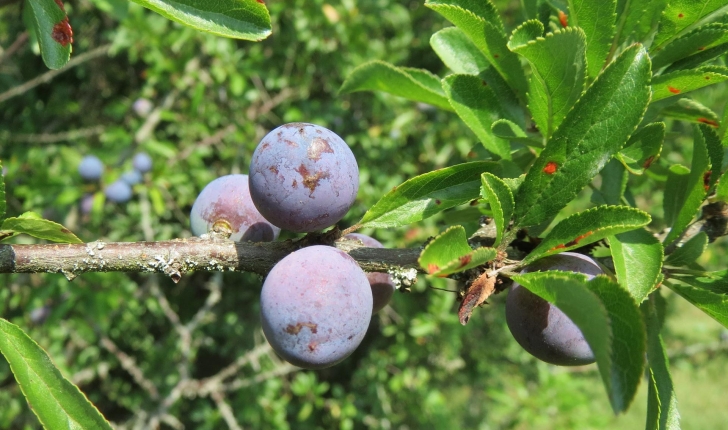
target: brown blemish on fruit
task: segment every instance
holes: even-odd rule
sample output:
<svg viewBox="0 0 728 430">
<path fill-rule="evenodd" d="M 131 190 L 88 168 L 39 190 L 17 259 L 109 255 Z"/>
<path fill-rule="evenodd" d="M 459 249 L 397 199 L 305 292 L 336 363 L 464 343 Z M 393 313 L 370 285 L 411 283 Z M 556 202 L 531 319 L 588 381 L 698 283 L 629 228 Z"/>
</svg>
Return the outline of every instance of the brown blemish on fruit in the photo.
<svg viewBox="0 0 728 430">
<path fill-rule="evenodd" d="M 643 168 L 646 169 L 648 169 L 651 165 L 655 158 L 655 156 L 651 156 L 647 158 L 643 164 Z"/>
<path fill-rule="evenodd" d="M 285 332 L 290 333 L 288 334 L 296 335 L 305 327 L 309 328 L 312 333 L 315 334 L 317 333 L 317 324 L 309 322 L 304 323 L 290 324 L 285 328 Z"/>
<path fill-rule="evenodd" d="M 53 40 L 65 47 L 69 44 L 73 43 L 73 32 L 67 17 L 60 22 L 54 25 L 52 31 L 51 36 Z"/>
<path fill-rule="evenodd" d="M 268 149 L 270 147 L 270 143 L 267 142 L 265 143 L 261 146 L 261 151 Z"/>
<path fill-rule="evenodd" d="M 563 12 L 564 11 L 559 10 L 558 13 L 558 18 L 560 23 L 564 28 L 568 26 L 568 15 Z"/>
<path fill-rule="evenodd" d="M 298 147 L 298 144 L 288 139 L 285 139 L 284 141 L 287 145 L 296 148 L 294 147 Z"/>
<path fill-rule="evenodd" d="M 312 141 L 307 150 L 307 157 L 312 160 L 316 161 L 320 160 L 322 153 L 335 153 L 327 140 L 319 137 L 315 137 Z"/>
<path fill-rule="evenodd" d="M 672 93 L 674 94 L 678 94 L 682 91 L 679 89 L 675 88 L 671 86 L 668 86 L 668 90 Z"/>
<path fill-rule="evenodd" d="M 309 351 L 314 352 L 316 349 L 318 345 L 318 343 L 314 341 L 313 341 L 309 343 L 308 347 Z"/>
<path fill-rule="evenodd" d="M 303 185 L 310 190 L 310 195 L 313 194 L 321 179 L 329 178 L 329 173 L 325 172 L 316 172 L 315 174 L 311 174 L 304 164 L 300 164 L 299 168 L 295 169 L 303 178 Z"/>
<path fill-rule="evenodd" d="M 543 169 L 542 171 L 547 174 L 549 175 L 553 174 L 557 171 L 558 167 L 558 166 L 557 162 L 549 161 Z"/>
<path fill-rule="evenodd" d="M 298 180 L 294 179 L 293 178 L 292 187 L 296 188 L 298 185 L 297 181 Z"/>
<path fill-rule="evenodd" d="M 705 118 L 699 117 L 701 118 L 697 118 L 697 121 L 711 126 L 717 128 L 719 127 L 719 123 L 716 121 Z"/>
<path fill-rule="evenodd" d="M 277 175 L 278 175 L 279 171 L 277 167 L 275 166 L 270 166 L 268 169 L 268 170 Z"/>
</svg>

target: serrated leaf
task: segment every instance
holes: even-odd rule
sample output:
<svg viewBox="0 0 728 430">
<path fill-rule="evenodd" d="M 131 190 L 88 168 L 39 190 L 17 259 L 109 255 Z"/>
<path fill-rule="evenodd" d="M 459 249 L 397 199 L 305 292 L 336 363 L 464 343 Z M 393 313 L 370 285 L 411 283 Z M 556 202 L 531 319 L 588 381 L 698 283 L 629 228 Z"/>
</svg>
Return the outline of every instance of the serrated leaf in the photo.
<svg viewBox="0 0 728 430">
<path fill-rule="evenodd" d="M 658 123 L 651 123 L 640 129 L 630 138 L 625 146 L 616 156 L 630 172 L 637 175 L 641 175 L 658 157 L 661 151 L 665 133 L 665 125 L 662 121 Z"/>
<path fill-rule="evenodd" d="M 653 102 L 689 92 L 710 85 L 722 82 L 728 79 L 728 68 L 721 66 L 704 66 L 696 69 L 676 71 L 655 77 L 652 81 L 652 100 Z"/>
<path fill-rule="evenodd" d="M 661 49 L 661 47 L 675 38 L 705 17 L 725 5 L 725 0 L 670 0 L 665 8 L 661 17 L 656 34 L 652 43 L 655 50 Z"/>
<path fill-rule="evenodd" d="M 722 174 L 715 189 L 715 199 L 721 201 L 728 202 L 728 170 Z"/>
<path fill-rule="evenodd" d="M 622 206 L 599 206 L 570 216 L 559 222 L 541 242 L 521 263 L 525 265 L 540 258 L 583 246 L 597 241 L 609 236 L 639 228 L 648 224 L 651 220 L 649 214 L 638 209 Z"/>
<path fill-rule="evenodd" d="M 489 66 L 488 61 L 471 40 L 457 27 L 450 27 L 441 30 L 433 34 L 430 40 L 430 45 L 446 66 L 456 74 L 468 74 L 477 75 L 482 70 Z"/>
<path fill-rule="evenodd" d="M 728 295 L 711 291 L 707 289 L 671 282 L 666 283 L 670 289 L 678 294 L 711 317 L 728 329 Z"/>
<path fill-rule="evenodd" d="M 480 72 L 479 76 L 495 94 L 501 105 L 501 110 L 504 114 L 504 118 L 512 121 L 517 124 L 522 128 L 526 128 L 526 114 L 518 98 L 508 84 L 491 65 Z"/>
<path fill-rule="evenodd" d="M 532 141 L 528 136 L 518 125 L 511 121 L 506 119 L 500 119 L 491 124 L 491 129 L 494 135 L 501 138 L 513 141 Z"/>
<path fill-rule="evenodd" d="M 634 0 L 626 3 L 626 7 L 620 16 L 621 25 L 619 38 L 617 46 L 636 42 L 644 42 L 649 34 L 655 30 L 662 12 L 667 4 L 667 0 Z"/>
<path fill-rule="evenodd" d="M 674 71 L 696 68 L 722 55 L 728 51 L 728 42 L 714 47 L 706 49 L 696 54 L 678 61 L 674 63 L 664 70 L 666 74 Z"/>
<path fill-rule="evenodd" d="M 662 49 L 656 51 L 652 50 L 654 54 L 652 57 L 653 67 L 656 70 L 660 68 L 692 55 L 699 54 L 708 49 L 724 43 L 728 42 L 728 25 L 720 23 L 711 23 L 699 27 L 687 34 L 674 40 L 668 44 Z"/>
<path fill-rule="evenodd" d="M 246 40 L 259 41 L 265 38 L 271 34 L 271 24 L 269 12 L 264 3 L 256 0 L 131 0 L 171 20 L 199 30 L 226 37 Z"/>
<path fill-rule="evenodd" d="M 532 33 L 541 34 L 543 26 L 536 19 L 525 23 L 514 31 L 508 45 L 511 50 L 527 59 L 531 65 L 532 75 L 529 82 L 528 105 L 534 120 L 541 132 L 546 138 L 550 137 L 579 98 L 584 90 L 586 78 L 586 37 L 580 28 L 570 27 L 531 40 Z M 529 30 L 529 26 L 537 27 L 540 31 Z M 525 32 L 528 37 L 518 37 Z"/>
<path fill-rule="evenodd" d="M 519 97 L 524 97 L 527 90 L 527 85 L 524 73 L 515 54 L 509 51 L 506 46 L 506 37 L 501 19 L 495 7 L 490 0 L 479 1 L 475 0 L 429 0 L 424 4 L 437 12 L 463 31 L 485 56 L 489 62 L 493 66 Z"/>
<path fill-rule="evenodd" d="M 616 0 L 593 1 L 589 0 L 569 0 L 569 14 L 568 18 L 570 26 L 579 27 L 584 31 L 586 38 L 586 54 L 589 76 L 594 77 L 598 75 L 605 63 L 615 34 L 616 8 Z"/>
<path fill-rule="evenodd" d="M 717 294 L 728 294 L 728 271 L 722 270 L 724 271 L 710 272 L 705 273 L 704 276 L 686 275 L 680 275 L 676 274 L 672 276 L 679 277 L 679 280 L 694 287 L 707 290 Z"/>
<path fill-rule="evenodd" d="M 482 191 L 481 195 L 490 205 L 496 227 L 496 238 L 493 246 L 499 246 L 510 221 L 513 212 L 514 204 L 513 196 L 507 184 L 494 175 L 486 172 L 481 175 Z"/>
<path fill-rule="evenodd" d="M 66 13 L 64 8 L 53 0 L 28 0 L 34 19 L 33 21 L 35 30 L 37 35 L 42 57 L 46 66 L 51 69 L 60 69 L 69 61 L 72 47 L 72 30 Z"/>
<path fill-rule="evenodd" d="M 660 334 L 661 322 L 654 301 L 644 302 L 641 308 L 645 321 L 647 338 L 648 382 L 647 430 L 680 430 L 680 417 L 677 407 L 677 400 L 669 369 L 669 363 L 665 347 Z"/>
<path fill-rule="evenodd" d="M 674 250 L 665 260 L 666 264 L 674 266 L 686 266 L 691 264 L 697 260 L 704 252 L 707 246 L 709 239 L 705 232 L 699 232 L 682 245 Z"/>
<path fill-rule="evenodd" d="M 574 106 L 531 167 L 516 197 L 516 211 L 515 216 L 517 227 L 524 227 L 538 224 L 554 215 L 574 198 L 580 190 L 596 176 L 616 152 L 620 150 L 639 123 L 649 101 L 650 62 L 646 52 L 641 46 L 635 45 L 625 51 L 612 63 L 603 72 Z"/>
<path fill-rule="evenodd" d="M 663 207 L 665 222 L 668 225 L 672 225 L 675 221 L 680 210 L 683 206 L 687 191 L 688 185 L 688 179 L 690 175 L 690 168 L 677 164 L 669 167 L 667 174 L 665 189 L 670 190 L 670 192 L 664 194 L 663 201 Z"/>
<path fill-rule="evenodd" d="M 514 276 L 514 280 L 532 292 L 558 307 L 578 326 L 594 353 L 602 380 L 606 388 L 613 410 L 617 413 L 625 411 L 633 398 L 642 375 L 644 366 L 645 342 L 645 331 L 640 312 L 636 304 L 626 290 L 604 276 L 598 276 L 588 282 L 582 273 L 553 272 L 532 272 Z"/>
<path fill-rule="evenodd" d="M 493 259 L 498 254 L 494 248 L 479 248 L 474 250 L 468 245 L 465 229 L 461 226 L 453 226 L 433 239 L 425 248 L 418 259 L 419 264 L 429 274 L 435 276 L 445 276 L 473 268 Z"/>
<path fill-rule="evenodd" d="M 683 98 L 660 111 L 663 116 L 684 120 L 698 124 L 706 124 L 715 128 L 719 126 L 719 119 L 717 114 L 707 107 L 692 99 L 688 98 Z"/>
<path fill-rule="evenodd" d="M 45 429 L 112 429 L 110 425 L 79 389 L 64 377 L 54 365 L 45 351 L 17 326 L 0 318 L 0 351 L 7 361 L 26 399 Z"/>
<path fill-rule="evenodd" d="M 427 103 L 448 110 L 452 109 L 443 91 L 438 77 L 424 70 L 405 68 L 400 68 L 382 61 L 371 61 L 355 68 L 347 77 L 339 90 L 340 93 L 346 93 L 369 90 L 374 91 L 382 91 L 414 101 Z"/>
<path fill-rule="evenodd" d="M 465 163 L 437 170 L 409 179 L 385 195 L 372 207 L 365 214 L 360 223 L 371 227 L 396 227 L 419 221 L 447 209 L 470 201 L 479 198 L 481 185 L 480 176 L 483 172 L 498 173 L 499 165 L 493 162 L 485 161 Z"/>
<path fill-rule="evenodd" d="M 624 166 L 615 157 L 607 163 L 600 173 L 601 181 L 600 189 L 594 190 L 591 201 L 597 204 L 620 205 L 624 196 L 629 176 Z"/>
<path fill-rule="evenodd" d="M 476 135 L 486 149 L 492 153 L 503 159 L 511 159 L 509 142 L 494 135 L 491 129 L 493 122 L 504 116 L 498 99 L 493 91 L 483 79 L 473 75 L 459 75 L 455 74 L 442 79 L 442 87 L 451 106 L 462 120 Z"/>
<path fill-rule="evenodd" d="M 3 220 L 6 212 L 6 205 L 5 186 L 3 170 L 2 162 L 0 159 L 0 221 Z"/>
<path fill-rule="evenodd" d="M 645 229 L 638 229 L 612 236 L 608 238 L 612 258 L 618 282 L 630 293 L 637 303 L 641 303 L 656 286 L 660 278 L 664 253 L 663 246 L 657 238 Z"/>
<path fill-rule="evenodd" d="M 26 234 L 38 238 L 63 243 L 84 243 L 70 231 L 61 225 L 52 221 L 41 219 L 38 215 L 28 211 L 19 217 L 6 218 L 0 227 L 0 230 L 8 230 L 20 234 Z"/>
<path fill-rule="evenodd" d="M 707 187 L 705 183 L 705 176 L 710 169 L 710 161 L 705 139 L 699 128 L 694 127 L 694 134 L 693 157 L 689 175 L 680 177 L 679 181 L 684 183 L 675 188 L 665 188 L 671 191 L 665 194 L 664 200 L 666 207 L 665 213 L 667 221 L 668 215 L 667 204 L 678 205 L 670 208 L 671 216 L 675 216 L 670 230 L 663 243 L 667 245 L 679 237 L 687 227 L 695 215 L 707 195 Z M 669 174 L 666 187 L 670 187 L 671 177 Z M 668 198 L 669 194 L 675 194 L 675 196 Z M 677 194 L 684 190 L 682 194 Z M 672 167 L 670 173 L 673 173 Z"/>
<path fill-rule="evenodd" d="M 724 150 L 717 132 L 714 127 L 704 124 L 700 124 L 697 126 L 705 142 L 709 156 L 711 171 L 704 176 L 704 185 L 708 194 L 718 180 L 719 178 L 723 163 L 723 156 Z"/>
</svg>

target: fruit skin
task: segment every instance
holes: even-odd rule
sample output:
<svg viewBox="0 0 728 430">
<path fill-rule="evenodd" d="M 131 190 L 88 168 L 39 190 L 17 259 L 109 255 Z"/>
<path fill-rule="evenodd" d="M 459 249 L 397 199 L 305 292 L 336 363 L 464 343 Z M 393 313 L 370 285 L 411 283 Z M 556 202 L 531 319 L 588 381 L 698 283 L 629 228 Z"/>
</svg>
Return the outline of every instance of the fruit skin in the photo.
<svg viewBox="0 0 728 430">
<path fill-rule="evenodd" d="M 506 301 L 506 318 L 507 324 L 514 338 L 525 350 L 537 358 L 548 363 L 565 366 L 585 365 L 595 362 L 594 355 L 578 327 L 559 309 L 514 281 Z M 564 252 L 555 255 L 542 258 L 526 268 L 520 273 L 526 273 L 536 271 L 557 270 L 583 273 L 590 279 L 604 273 L 597 263 L 589 257 L 579 253 Z"/>
<path fill-rule="evenodd" d="M 131 186 L 135 185 L 141 182 L 143 178 L 141 173 L 136 170 L 131 170 L 123 173 L 120 179 L 126 183 Z"/>
<path fill-rule="evenodd" d="M 103 173 L 104 169 L 104 165 L 98 157 L 92 155 L 84 156 L 78 166 L 78 171 L 80 175 L 84 180 L 91 181 L 96 181 L 100 179 Z"/>
<path fill-rule="evenodd" d="M 197 236 L 208 233 L 216 222 L 225 220 L 232 230 L 230 238 L 235 241 L 250 241 L 254 242 L 273 241 L 279 236 L 280 229 L 269 222 L 261 215 L 253 204 L 250 195 L 248 184 L 248 175 L 240 174 L 221 176 L 212 181 L 201 191 L 192 207 L 190 218 L 192 233 Z"/>
<path fill-rule="evenodd" d="M 344 141 L 332 131 L 320 126 L 304 123 L 290 123 L 276 128 L 262 139 L 253 154 L 250 166 L 250 189 L 254 204 L 265 218 L 278 227 L 295 232 L 311 232 L 332 226 L 342 218 L 354 203 L 359 187 L 358 167 L 354 155 Z"/>
<path fill-rule="evenodd" d="M 132 196 L 132 190 L 129 184 L 121 180 L 117 180 L 105 189 L 105 193 L 107 200 L 118 203 L 124 203 L 130 200 Z"/>
<path fill-rule="evenodd" d="M 290 254 L 276 264 L 267 276 L 261 291 L 261 315 L 263 331 L 268 341 L 276 352 L 287 361 L 297 366 L 310 369 L 319 369 L 332 366 L 348 357 L 362 341 L 370 322 L 372 307 L 371 289 L 364 273 L 355 261 L 347 254 L 335 248 L 321 245 L 316 245 L 301 249 Z"/>
<path fill-rule="evenodd" d="M 141 117 L 146 117 L 152 110 L 154 106 L 151 101 L 145 98 L 139 98 L 132 104 L 132 108 L 137 115 Z"/>
<path fill-rule="evenodd" d="M 388 273 L 378 272 L 367 272 L 366 275 L 372 291 L 373 299 L 373 314 L 378 312 L 390 302 L 396 288 L 392 279 Z M 344 237 L 361 241 L 364 246 L 372 248 L 385 248 L 380 242 L 369 236 L 358 233 L 350 233 Z"/>
<path fill-rule="evenodd" d="M 142 174 L 151 171 L 153 164 L 151 157 L 147 153 L 141 152 L 134 155 L 132 162 L 133 168 Z"/>
</svg>

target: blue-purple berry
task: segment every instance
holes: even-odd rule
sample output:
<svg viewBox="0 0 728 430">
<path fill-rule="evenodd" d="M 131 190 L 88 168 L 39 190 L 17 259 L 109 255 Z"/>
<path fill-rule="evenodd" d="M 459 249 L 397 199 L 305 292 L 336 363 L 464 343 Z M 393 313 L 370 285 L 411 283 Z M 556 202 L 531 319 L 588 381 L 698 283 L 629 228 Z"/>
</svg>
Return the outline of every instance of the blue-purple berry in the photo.
<svg viewBox="0 0 728 430">
<path fill-rule="evenodd" d="M 191 230 L 194 235 L 200 236 L 209 232 L 217 223 L 219 227 L 229 229 L 231 233 L 230 239 L 237 241 L 246 241 L 259 242 L 276 240 L 281 230 L 269 222 L 258 212 L 251 199 L 248 184 L 248 176 L 243 174 L 223 176 L 212 181 L 201 191 L 193 205 L 190 216 Z"/>
<path fill-rule="evenodd" d="M 366 275 L 372 291 L 373 299 L 373 313 L 377 313 L 389 303 L 393 295 L 396 288 L 391 276 L 387 273 L 379 272 L 367 272 Z M 369 236 L 358 233 L 350 233 L 344 237 L 361 241 L 365 247 L 376 248 L 385 248 L 380 242 Z"/>
<path fill-rule="evenodd" d="M 120 180 L 117 180 L 106 188 L 105 191 L 106 199 L 116 203 L 124 203 L 130 200 L 132 196 L 132 189 L 130 185 Z"/>
<path fill-rule="evenodd" d="M 548 363 L 565 366 L 590 364 L 596 360 L 593 353 L 579 328 L 559 309 L 514 281 L 506 301 L 506 322 L 516 341 L 528 352 L 535 357 Z M 557 270 L 584 273 L 589 279 L 604 273 L 599 265 L 587 255 L 565 252 L 543 258 L 524 269 L 522 273 L 537 271 Z"/>
<path fill-rule="evenodd" d="M 121 180 L 125 182 L 131 186 L 135 185 L 141 182 L 143 179 L 142 173 L 136 170 L 129 170 L 131 171 L 124 172 L 121 177 Z"/>
<path fill-rule="evenodd" d="M 91 181 L 98 181 L 101 177 L 103 173 L 104 169 L 104 165 L 98 157 L 92 155 L 84 156 L 78 166 L 78 171 L 80 175 L 84 180 Z"/>
<path fill-rule="evenodd" d="M 372 294 L 367 278 L 356 262 L 347 254 L 333 247 L 317 245 L 301 249 L 290 254 L 276 264 L 266 278 L 261 293 L 261 314 L 263 331 L 268 341 L 276 352 L 287 361 L 297 366 L 310 369 L 318 369 L 331 366 L 345 359 L 359 346 L 367 330 L 372 313 Z"/>
<path fill-rule="evenodd" d="M 321 126 L 305 123 L 291 123 L 276 128 L 263 138 L 253 153 L 250 166 L 250 189 L 254 204 L 265 218 L 278 227 L 295 232 L 309 232 L 319 230 L 333 225 L 343 217 L 354 203 L 359 186 L 358 169 L 355 157 L 345 142 L 333 132 Z"/>
<path fill-rule="evenodd" d="M 151 157 L 147 153 L 141 152 L 134 155 L 132 162 L 133 168 L 142 174 L 151 171 L 153 164 Z"/>
</svg>

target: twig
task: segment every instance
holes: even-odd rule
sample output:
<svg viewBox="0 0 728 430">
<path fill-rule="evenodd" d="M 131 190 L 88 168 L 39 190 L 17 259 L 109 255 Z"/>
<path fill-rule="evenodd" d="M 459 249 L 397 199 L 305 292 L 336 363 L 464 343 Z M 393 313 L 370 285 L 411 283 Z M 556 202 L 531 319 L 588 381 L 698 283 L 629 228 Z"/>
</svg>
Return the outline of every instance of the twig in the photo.
<svg viewBox="0 0 728 430">
<path fill-rule="evenodd" d="M 103 347 L 116 356 L 122 367 L 131 375 L 135 382 L 145 390 L 153 400 L 159 400 L 159 393 L 155 385 L 144 376 L 143 372 L 136 364 L 134 359 L 119 349 L 112 340 L 105 336 L 102 336 L 100 340 Z"/>
<path fill-rule="evenodd" d="M 231 430 L 242 430 L 242 429 L 235 418 L 232 410 L 225 400 L 223 394 L 219 392 L 214 392 L 210 395 L 216 404 L 223 418 Z"/>
<path fill-rule="evenodd" d="M 27 41 L 29 38 L 29 33 L 26 31 L 19 35 L 16 39 L 0 56 L 0 64 L 12 57 Z"/>
<path fill-rule="evenodd" d="M 56 76 L 69 70 L 74 67 L 92 59 L 105 55 L 108 51 L 111 45 L 107 44 L 79 55 L 71 59 L 63 68 L 55 70 L 51 70 L 22 84 L 0 94 L 0 103 L 26 92 L 37 86 L 48 82 L 55 78 Z"/>
<path fill-rule="evenodd" d="M 237 379 L 228 384 L 222 386 L 221 389 L 227 392 L 234 391 L 246 387 L 258 384 L 262 382 L 276 377 L 283 376 L 301 369 L 288 363 L 283 363 L 271 371 L 265 372 L 249 378 Z"/>
<path fill-rule="evenodd" d="M 73 141 L 82 138 L 89 137 L 101 134 L 105 131 L 105 127 L 101 126 L 96 126 L 92 127 L 56 133 L 28 134 L 11 134 L 7 133 L 3 136 L 3 140 L 10 142 L 37 144 L 47 144 L 56 143 L 64 141 Z"/>
</svg>

